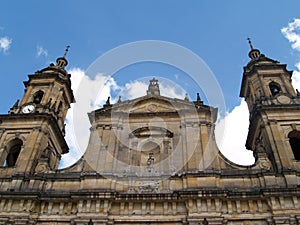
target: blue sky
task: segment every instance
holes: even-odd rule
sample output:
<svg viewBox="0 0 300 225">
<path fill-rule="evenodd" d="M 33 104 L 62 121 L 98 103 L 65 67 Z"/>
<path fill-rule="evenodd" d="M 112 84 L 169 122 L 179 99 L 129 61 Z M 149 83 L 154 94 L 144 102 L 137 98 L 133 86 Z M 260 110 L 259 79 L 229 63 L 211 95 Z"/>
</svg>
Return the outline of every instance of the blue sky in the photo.
<svg viewBox="0 0 300 225">
<path fill-rule="evenodd" d="M 9 0 L 1 2 L 0 25 L 0 40 L 9 40 L 9 46 L 0 45 L 0 72 L 1 76 L 0 89 L 0 113 L 6 113 L 16 100 L 21 98 L 23 93 L 23 81 L 27 80 L 27 75 L 43 68 L 63 54 L 66 44 L 71 46 L 68 56 L 69 64 L 67 69 L 71 70 L 75 68 L 85 71 L 93 61 L 106 52 L 120 45 L 136 41 L 147 40 L 160 40 L 176 43 L 189 49 L 202 58 L 214 73 L 222 89 L 228 112 L 240 105 L 239 91 L 243 68 L 249 60 L 248 56 L 249 48 L 246 38 L 251 37 L 253 41 L 253 45 L 258 48 L 267 56 L 287 64 L 289 69 L 296 70 L 295 64 L 299 61 L 299 51 L 291 47 L 291 43 L 282 33 L 281 29 L 300 17 L 299 9 L 300 5 L 299 0 L 282 1 L 262 0 L 247 1 L 237 0 L 219 1 L 213 0 L 191 1 L 157 0 L 147 1 L 133 0 L 121 1 L 100 1 L 96 0 L 84 1 L 69 0 L 63 1 L 24 1 Z M 138 77 L 151 76 L 155 75 L 169 78 L 179 76 L 183 77 L 179 82 L 192 98 L 196 98 L 197 86 L 188 86 L 192 82 L 180 71 L 170 66 L 146 63 L 125 68 L 114 76 L 119 85 L 123 85 L 130 80 L 134 80 Z"/>
<path fill-rule="evenodd" d="M 2 11 L 0 15 L 0 36 L 8 36 L 12 41 L 10 49 L 4 54 L 0 54 L 0 72 L 5 81 L 1 83 L 1 99 L 0 112 L 6 112 L 13 102 L 22 95 L 22 81 L 26 79 L 26 75 L 42 68 L 62 54 L 66 45 L 71 45 L 69 56 L 69 67 L 79 67 L 85 69 L 98 57 L 105 52 L 119 45 L 140 40 L 161 40 L 173 42 L 188 48 L 200 56 L 210 67 L 221 84 L 226 100 L 226 104 L 230 109 L 239 103 L 239 91 L 242 69 L 248 60 L 249 47 L 246 41 L 247 36 L 252 37 L 255 46 L 261 49 L 266 55 L 288 64 L 291 70 L 297 59 L 291 50 L 289 42 L 281 34 L 280 29 L 299 15 L 300 1 L 279 2 L 269 1 L 237 1 L 96 1 L 33 1 L 2 1 Z M 48 54 L 37 57 L 37 49 L 38 45 L 47 50 Z M 9 96 L 2 94 L 10 92 Z"/>
</svg>

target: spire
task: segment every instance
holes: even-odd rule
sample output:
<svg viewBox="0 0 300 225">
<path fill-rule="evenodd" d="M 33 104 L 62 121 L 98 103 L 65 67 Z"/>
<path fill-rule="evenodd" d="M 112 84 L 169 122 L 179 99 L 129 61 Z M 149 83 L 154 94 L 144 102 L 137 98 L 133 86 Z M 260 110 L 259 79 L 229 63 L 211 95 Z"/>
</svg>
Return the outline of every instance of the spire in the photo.
<svg viewBox="0 0 300 225">
<path fill-rule="evenodd" d="M 250 46 L 250 50 L 251 49 L 248 55 L 252 60 L 257 59 L 260 55 L 260 51 L 258 49 L 254 49 L 250 38 L 247 38 L 248 42 Z"/>
<path fill-rule="evenodd" d="M 68 62 L 66 58 L 66 56 L 69 50 L 70 46 L 66 46 L 66 47 L 63 57 L 57 58 L 56 63 L 57 61 L 57 66 L 63 69 L 65 68 L 66 65 L 67 67 Z"/>
</svg>

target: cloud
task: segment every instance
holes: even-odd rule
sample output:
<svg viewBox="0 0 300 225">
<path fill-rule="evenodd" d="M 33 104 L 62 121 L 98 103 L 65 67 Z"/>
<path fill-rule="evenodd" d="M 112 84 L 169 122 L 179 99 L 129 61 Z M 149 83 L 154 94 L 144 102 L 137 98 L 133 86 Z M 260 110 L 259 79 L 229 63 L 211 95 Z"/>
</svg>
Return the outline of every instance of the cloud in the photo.
<svg viewBox="0 0 300 225">
<path fill-rule="evenodd" d="M 43 57 L 48 57 L 48 53 L 47 49 L 44 49 L 41 45 L 37 45 L 36 50 L 36 56 L 38 57 L 45 56 Z"/>
<path fill-rule="evenodd" d="M 297 18 L 293 20 L 295 21 L 289 22 L 287 26 L 282 28 L 281 31 L 284 36 L 284 37 L 288 39 L 288 41 L 292 43 L 292 48 L 300 52 L 300 19 L 298 18 Z M 292 82 L 294 87 L 300 90 L 300 61 L 298 61 L 295 66 L 296 66 L 297 70 L 294 71 L 292 78 Z"/>
<path fill-rule="evenodd" d="M 101 74 L 96 75 L 94 79 L 89 78 L 84 72 L 84 71 L 78 68 L 74 68 L 69 71 L 71 75 L 72 87 L 76 101 L 76 103 L 72 105 L 67 114 L 66 121 L 66 140 L 68 144 L 70 149 L 70 153 L 63 156 L 61 162 L 60 167 L 65 167 L 70 165 L 78 160 L 83 154 L 86 148 L 88 141 L 90 132 L 89 129 L 91 125 L 90 124 L 88 116 L 88 113 L 96 109 L 101 107 L 106 101 L 107 97 L 111 95 L 111 91 L 118 87 L 117 86 L 113 78 L 105 75 Z"/>
<path fill-rule="evenodd" d="M 0 40 L 0 51 L 4 52 L 5 53 L 8 51 L 12 43 L 12 39 L 11 39 L 8 37 L 1 37 Z"/>
<path fill-rule="evenodd" d="M 249 120 L 249 114 L 246 102 L 243 100 L 241 100 L 240 105 L 237 106 L 223 118 L 219 120 L 219 121 L 216 125 L 216 132 L 215 130 L 217 144 L 224 156 L 233 162 L 242 165 L 250 165 L 254 163 L 254 159 L 252 151 L 247 150 L 245 147 L 246 140 L 248 132 Z"/>
<path fill-rule="evenodd" d="M 292 44 L 292 48 L 298 50 L 296 51 L 300 51 L 300 35 L 296 32 L 299 32 L 300 30 L 300 19 L 296 18 L 293 22 L 290 22 L 287 26 L 282 28 L 281 31 L 285 38 L 287 38 Z"/>
<path fill-rule="evenodd" d="M 182 88 L 182 87 L 175 83 L 171 81 L 164 79 L 162 79 L 160 83 L 160 92 L 162 96 L 165 96 L 173 98 L 184 99 L 185 95 L 188 92 Z"/>
<path fill-rule="evenodd" d="M 292 79 L 292 83 L 295 89 L 299 89 L 297 90 L 300 91 L 300 68 L 298 68 L 298 72 L 296 69 L 293 73 Z"/>
<path fill-rule="evenodd" d="M 120 95 L 124 96 L 125 99 L 132 99 L 140 97 L 146 94 L 146 91 L 148 87 L 148 84 L 144 81 L 136 80 L 125 84 L 125 86 L 123 89 L 120 93 Z"/>
</svg>

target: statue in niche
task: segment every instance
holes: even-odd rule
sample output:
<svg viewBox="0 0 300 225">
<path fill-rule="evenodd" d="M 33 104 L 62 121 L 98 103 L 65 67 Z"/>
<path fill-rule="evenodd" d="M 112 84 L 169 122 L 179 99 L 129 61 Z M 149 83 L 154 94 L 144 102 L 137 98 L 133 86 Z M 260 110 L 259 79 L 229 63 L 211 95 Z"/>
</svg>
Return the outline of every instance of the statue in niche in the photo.
<svg viewBox="0 0 300 225">
<path fill-rule="evenodd" d="M 150 153 L 147 161 L 147 167 L 150 167 L 154 165 L 154 156 L 151 154 Z"/>
</svg>

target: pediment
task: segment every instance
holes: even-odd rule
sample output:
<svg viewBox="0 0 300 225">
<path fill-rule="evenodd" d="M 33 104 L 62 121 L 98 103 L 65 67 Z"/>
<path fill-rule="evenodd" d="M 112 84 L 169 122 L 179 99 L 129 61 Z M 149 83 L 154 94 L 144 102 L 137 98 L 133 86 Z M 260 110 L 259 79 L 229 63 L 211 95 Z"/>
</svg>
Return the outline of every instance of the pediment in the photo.
<svg viewBox="0 0 300 225">
<path fill-rule="evenodd" d="M 171 101 L 163 100 L 165 99 L 148 98 L 150 99 L 145 99 L 137 102 L 133 104 L 133 105 L 129 112 L 132 113 L 148 113 L 167 112 L 174 112 L 178 111 L 175 109 L 177 108 Z"/>
</svg>

